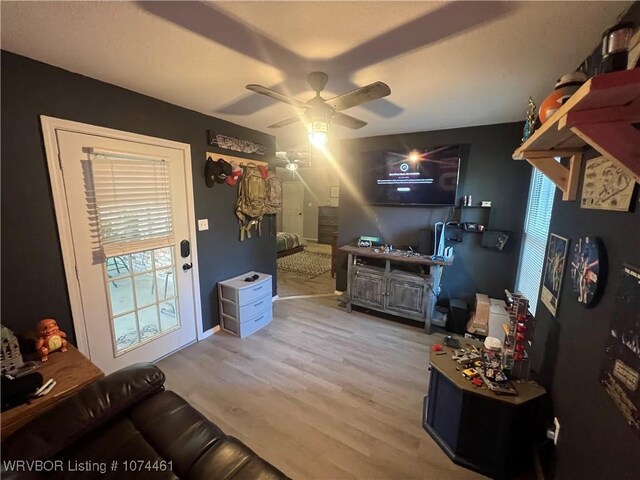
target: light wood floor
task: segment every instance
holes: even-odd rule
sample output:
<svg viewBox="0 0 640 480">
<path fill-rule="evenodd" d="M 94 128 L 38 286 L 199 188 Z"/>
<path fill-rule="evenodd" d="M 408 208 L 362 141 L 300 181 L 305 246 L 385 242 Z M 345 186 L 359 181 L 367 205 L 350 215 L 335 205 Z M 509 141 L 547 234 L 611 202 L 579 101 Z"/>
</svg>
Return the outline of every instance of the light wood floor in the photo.
<svg viewBox="0 0 640 480">
<path fill-rule="evenodd" d="M 240 339 L 225 333 L 216 334 L 161 361 L 159 365 L 167 376 L 167 386 L 184 397 L 226 432 L 239 438 L 259 454 L 292 477 L 298 479 L 464 479 L 485 478 L 452 463 L 421 427 L 422 405 L 428 379 L 427 367 L 430 345 L 442 339 L 438 335 L 427 336 L 420 329 L 369 316 L 361 312 L 346 313 L 332 297 L 277 301 L 274 305 L 274 320 L 270 325 L 248 338 Z"/>
</svg>

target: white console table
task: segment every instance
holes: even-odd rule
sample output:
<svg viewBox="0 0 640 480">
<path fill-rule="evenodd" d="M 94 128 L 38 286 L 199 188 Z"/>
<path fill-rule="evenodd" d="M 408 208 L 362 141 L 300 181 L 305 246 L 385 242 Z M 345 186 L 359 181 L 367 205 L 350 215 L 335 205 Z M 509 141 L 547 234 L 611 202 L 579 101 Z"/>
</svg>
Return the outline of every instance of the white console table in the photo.
<svg viewBox="0 0 640 480">
<path fill-rule="evenodd" d="M 346 300 L 347 311 L 351 312 L 351 306 L 356 305 L 414 320 L 424 323 L 425 332 L 430 334 L 433 312 L 436 304 L 443 267 L 453 264 L 453 256 L 444 261 L 432 260 L 429 256 L 407 255 L 397 250 L 387 253 L 376 252 L 374 248 L 361 248 L 351 245 L 344 245 L 340 249 L 348 254 L 348 270 Z M 384 267 L 356 263 L 357 257 L 365 257 L 384 261 Z M 416 273 L 405 270 L 408 265 L 416 265 L 429 272 Z"/>
</svg>

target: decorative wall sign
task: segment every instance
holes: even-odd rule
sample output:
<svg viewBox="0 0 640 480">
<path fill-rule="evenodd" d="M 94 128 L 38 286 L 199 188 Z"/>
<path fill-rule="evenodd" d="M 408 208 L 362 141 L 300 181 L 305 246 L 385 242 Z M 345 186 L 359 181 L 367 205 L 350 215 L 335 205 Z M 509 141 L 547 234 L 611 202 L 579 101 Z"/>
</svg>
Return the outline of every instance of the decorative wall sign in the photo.
<svg viewBox="0 0 640 480">
<path fill-rule="evenodd" d="M 330 189 L 330 198 L 339 198 L 339 186 L 331 186 Z"/>
<path fill-rule="evenodd" d="M 622 271 L 622 275 L 615 301 L 615 305 L 612 317 L 610 335 L 606 346 L 605 355 L 601 371 L 600 380 L 608 394 L 627 422 L 635 431 L 640 439 L 640 269 L 624 264 Z"/>
<path fill-rule="evenodd" d="M 576 295 L 579 302 L 588 306 L 592 304 L 603 286 L 606 265 L 603 264 L 603 248 L 601 243 L 596 237 L 585 237 L 579 239 L 574 246 L 571 261 L 571 275 L 573 291 Z"/>
<path fill-rule="evenodd" d="M 628 211 L 635 183 L 634 178 L 624 169 L 611 159 L 603 156 L 588 160 L 586 164 L 583 184 L 581 208 L 621 211 Z"/>
<path fill-rule="evenodd" d="M 566 261 L 569 240 L 551 233 L 548 245 L 547 255 L 545 261 L 541 299 L 544 304 L 555 317 L 556 315 Z"/>
<path fill-rule="evenodd" d="M 217 146 L 224 149 L 250 154 L 266 155 L 267 153 L 268 147 L 264 145 L 247 140 L 244 140 L 218 133 L 208 130 L 208 143 L 211 145 Z"/>
</svg>

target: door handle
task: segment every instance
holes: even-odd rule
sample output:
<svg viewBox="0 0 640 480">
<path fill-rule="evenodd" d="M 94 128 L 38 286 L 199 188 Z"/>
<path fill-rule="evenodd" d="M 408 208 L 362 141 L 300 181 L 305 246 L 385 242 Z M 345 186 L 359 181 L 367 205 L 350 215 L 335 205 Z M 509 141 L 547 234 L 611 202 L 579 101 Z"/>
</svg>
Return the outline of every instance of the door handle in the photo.
<svg viewBox="0 0 640 480">
<path fill-rule="evenodd" d="M 192 264 L 190 263 L 184 263 L 182 267 L 185 272 L 191 269 L 192 269 Z"/>
</svg>

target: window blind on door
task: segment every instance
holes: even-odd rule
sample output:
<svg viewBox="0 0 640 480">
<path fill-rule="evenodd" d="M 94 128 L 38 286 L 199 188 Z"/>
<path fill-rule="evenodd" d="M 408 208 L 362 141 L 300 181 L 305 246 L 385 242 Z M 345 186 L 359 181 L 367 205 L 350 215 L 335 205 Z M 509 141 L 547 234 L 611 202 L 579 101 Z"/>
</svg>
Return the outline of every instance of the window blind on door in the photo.
<svg viewBox="0 0 640 480">
<path fill-rule="evenodd" d="M 91 154 L 90 158 L 93 201 L 97 240 L 102 257 L 106 258 L 169 246 L 175 244 L 172 215 L 170 176 L 169 163 L 161 159 L 147 159 L 117 155 Z"/>
<path fill-rule="evenodd" d="M 538 170 L 533 168 L 523 234 L 523 243 L 515 289 L 523 294 L 530 300 L 530 310 L 535 315 L 543 270 L 547 242 L 555 192 L 555 185 Z"/>
</svg>

